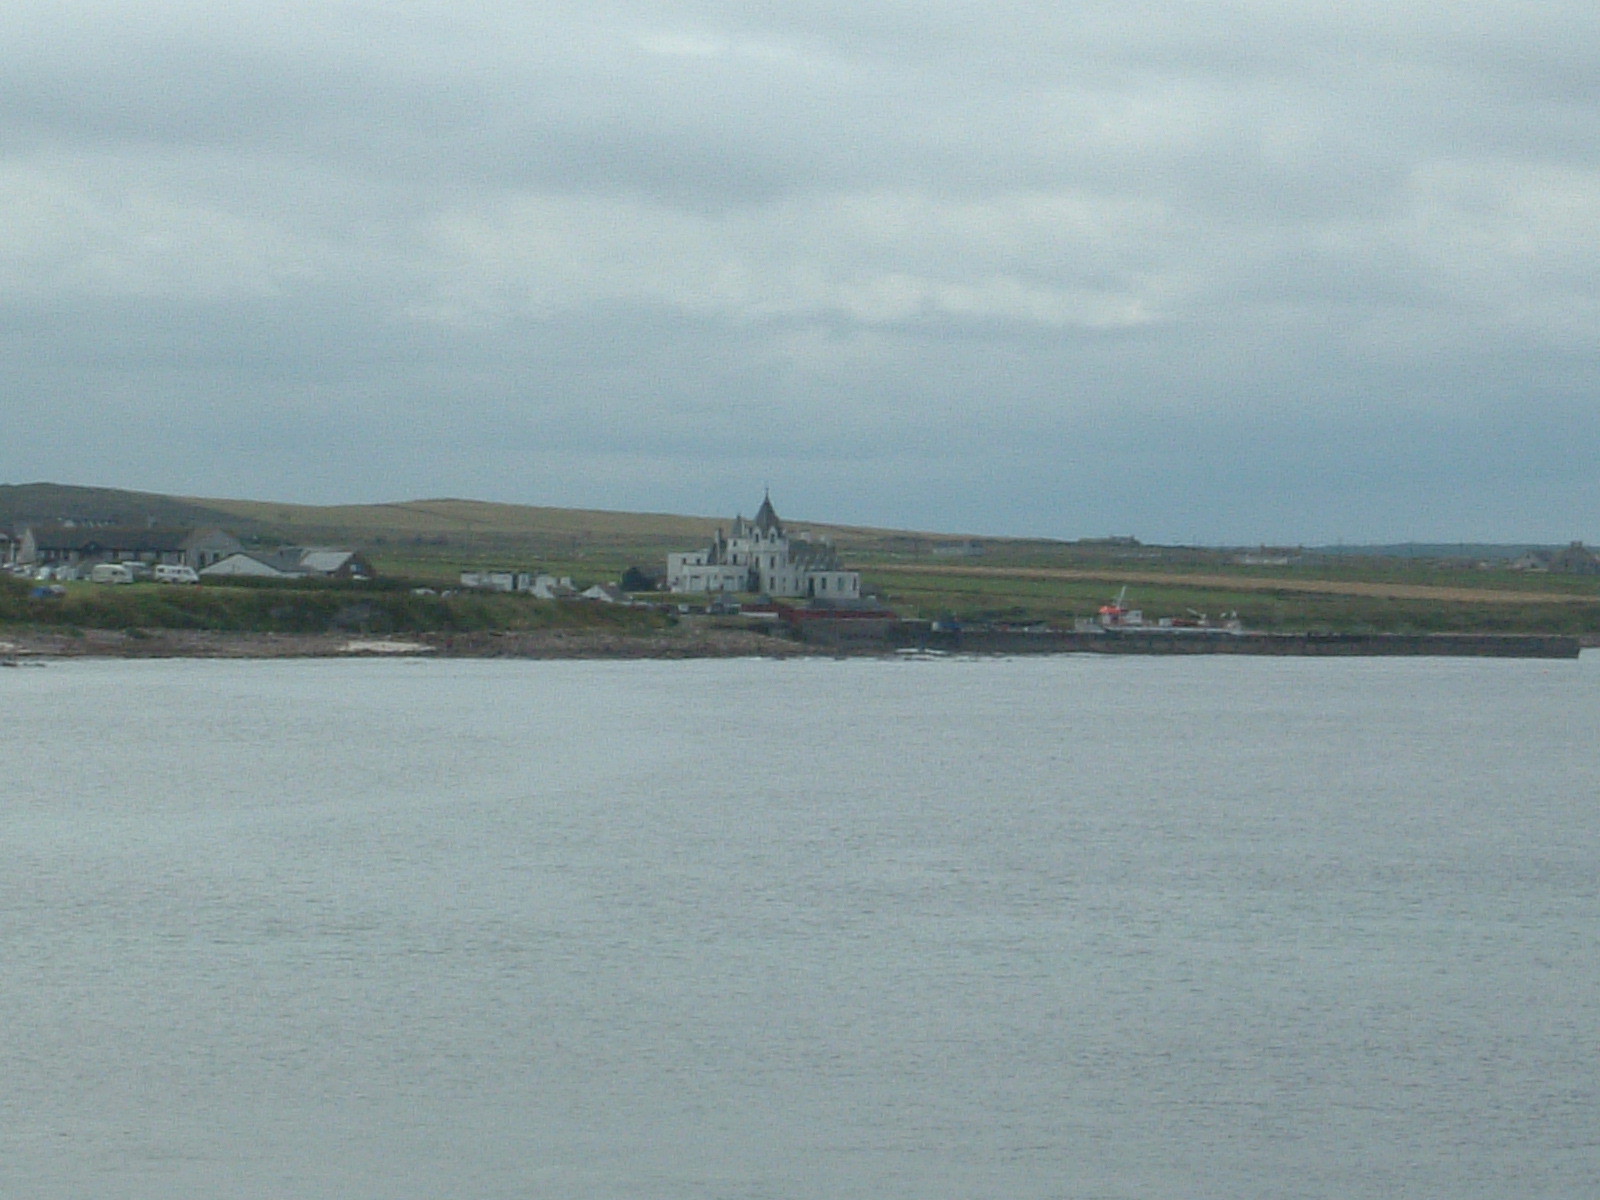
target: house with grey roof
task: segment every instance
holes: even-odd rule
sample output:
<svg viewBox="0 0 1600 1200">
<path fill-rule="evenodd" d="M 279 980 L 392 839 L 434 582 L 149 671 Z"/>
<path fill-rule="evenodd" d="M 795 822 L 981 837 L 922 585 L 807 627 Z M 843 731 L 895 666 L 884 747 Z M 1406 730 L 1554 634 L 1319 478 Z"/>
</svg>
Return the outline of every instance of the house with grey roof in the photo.
<svg viewBox="0 0 1600 1200">
<path fill-rule="evenodd" d="M 89 567 L 98 563 L 136 562 L 151 565 L 184 565 L 200 570 L 243 548 L 238 539 L 221 530 L 60 522 L 25 527 L 15 548 L 15 561 L 30 566 L 60 566 Z"/>
<path fill-rule="evenodd" d="M 633 603 L 632 599 L 616 585 L 608 583 L 596 583 L 578 593 L 578 598 L 597 602 L 627 606 Z"/>
<path fill-rule="evenodd" d="M 347 579 L 358 580 L 371 578 L 374 573 L 367 561 L 356 551 L 323 547 L 283 547 L 273 551 L 238 551 L 200 570 L 198 574 L 210 578 L 238 577 L 290 579 L 297 578 Z"/>
<path fill-rule="evenodd" d="M 1567 547 L 1556 549 L 1537 549 L 1528 551 L 1508 564 L 1510 570 L 1545 571 L 1557 573 L 1587 575 L 1600 575 L 1600 555 L 1580 541 L 1572 541 Z"/>
</svg>

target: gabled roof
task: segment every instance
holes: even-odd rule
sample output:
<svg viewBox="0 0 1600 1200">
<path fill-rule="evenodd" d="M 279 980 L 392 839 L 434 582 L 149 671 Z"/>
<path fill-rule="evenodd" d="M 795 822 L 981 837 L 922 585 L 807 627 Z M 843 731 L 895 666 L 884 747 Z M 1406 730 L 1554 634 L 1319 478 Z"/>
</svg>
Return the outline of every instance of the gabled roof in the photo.
<svg viewBox="0 0 1600 1200">
<path fill-rule="evenodd" d="M 302 569 L 321 574 L 331 574 L 341 569 L 355 557 L 355 551 L 315 547 L 303 549 L 296 565 Z"/>
<path fill-rule="evenodd" d="M 213 575 L 246 574 L 285 576 L 332 575 L 349 564 L 361 566 L 357 552 L 325 547 L 296 547 L 290 546 L 271 551 L 261 550 L 241 551 L 228 555 L 200 573 Z"/>
<path fill-rule="evenodd" d="M 96 552 L 103 550 L 135 552 L 182 552 L 193 530 L 147 526 L 75 525 L 51 523 L 31 526 L 35 546 L 42 551 L 65 551 Z"/>
<path fill-rule="evenodd" d="M 283 577 L 301 574 L 293 565 L 276 555 L 260 552 L 239 551 L 228 555 L 198 572 L 203 576 L 218 576 L 241 575 L 265 577 Z"/>
</svg>

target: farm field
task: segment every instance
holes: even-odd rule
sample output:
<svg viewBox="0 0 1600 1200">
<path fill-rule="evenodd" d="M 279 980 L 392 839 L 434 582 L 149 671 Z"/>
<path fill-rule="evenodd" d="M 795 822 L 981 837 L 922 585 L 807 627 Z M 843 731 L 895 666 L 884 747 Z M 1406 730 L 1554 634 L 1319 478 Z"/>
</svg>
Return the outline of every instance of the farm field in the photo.
<svg viewBox="0 0 1600 1200">
<path fill-rule="evenodd" d="M 1067 623 L 1090 615 L 1126 585 L 1129 605 L 1143 610 L 1148 620 L 1166 616 L 1237 614 L 1247 627 L 1275 631 L 1302 630 L 1426 632 L 1549 632 L 1600 635 L 1600 588 L 1567 579 L 1567 591 L 1513 586 L 1522 580 L 1505 571 L 1479 586 L 1361 578 L 1347 567 L 1335 578 L 1321 578 L 1314 568 L 1281 569 L 1272 573 L 1099 568 L 1014 568 L 881 563 L 864 572 L 894 606 L 926 616 L 948 615 L 965 620 Z"/>
</svg>

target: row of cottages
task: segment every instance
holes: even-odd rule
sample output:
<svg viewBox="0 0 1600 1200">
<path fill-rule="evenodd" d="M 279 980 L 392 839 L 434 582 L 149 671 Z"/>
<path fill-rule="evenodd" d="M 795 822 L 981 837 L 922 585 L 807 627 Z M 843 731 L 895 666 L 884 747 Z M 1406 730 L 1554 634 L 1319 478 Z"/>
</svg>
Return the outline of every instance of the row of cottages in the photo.
<svg viewBox="0 0 1600 1200">
<path fill-rule="evenodd" d="M 773 597 L 803 597 L 824 600 L 859 600 L 861 586 L 859 573 L 844 568 L 832 543 L 826 539 L 812 540 L 808 534 L 787 535 L 767 495 L 752 521 L 737 516 L 726 536 L 720 528 L 708 549 L 667 556 L 668 590 L 675 593 L 758 593 Z"/>
<path fill-rule="evenodd" d="M 152 565 L 186 565 L 198 571 L 242 550 L 242 544 L 234 537 L 218 529 L 187 529 L 146 526 L 83 525 L 61 523 L 25 527 L 9 548 L 14 563 L 23 567 L 89 567 L 99 563 L 136 562 Z"/>
<path fill-rule="evenodd" d="M 462 571 L 460 577 L 461 585 L 466 588 L 505 593 L 520 593 L 547 600 L 579 599 L 626 605 L 632 604 L 631 598 L 616 585 L 600 583 L 580 591 L 574 585 L 570 577 L 556 577 L 548 574 L 505 570 L 480 569 Z"/>
<path fill-rule="evenodd" d="M 374 576 L 373 568 L 359 552 L 329 547 L 283 547 L 275 551 L 236 551 L 199 570 L 200 575 L 210 578 L 242 577 L 283 579 L 308 578 L 351 580 L 367 580 Z"/>
<path fill-rule="evenodd" d="M 578 594 L 570 577 L 556 577 L 549 574 L 506 570 L 481 569 L 461 571 L 460 584 L 466 588 L 496 592 L 529 594 L 539 599 L 558 599 L 567 598 Z"/>
</svg>

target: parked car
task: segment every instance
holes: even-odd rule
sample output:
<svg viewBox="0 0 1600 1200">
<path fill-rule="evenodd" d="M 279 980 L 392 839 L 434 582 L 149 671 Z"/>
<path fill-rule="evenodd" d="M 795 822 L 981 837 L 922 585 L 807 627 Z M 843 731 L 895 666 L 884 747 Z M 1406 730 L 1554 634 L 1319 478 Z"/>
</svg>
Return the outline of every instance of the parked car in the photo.
<svg viewBox="0 0 1600 1200">
<path fill-rule="evenodd" d="M 155 582 L 173 584 L 199 584 L 199 577 L 196 571 L 188 565 L 174 564 L 159 564 L 154 567 L 153 574 Z"/>
</svg>

